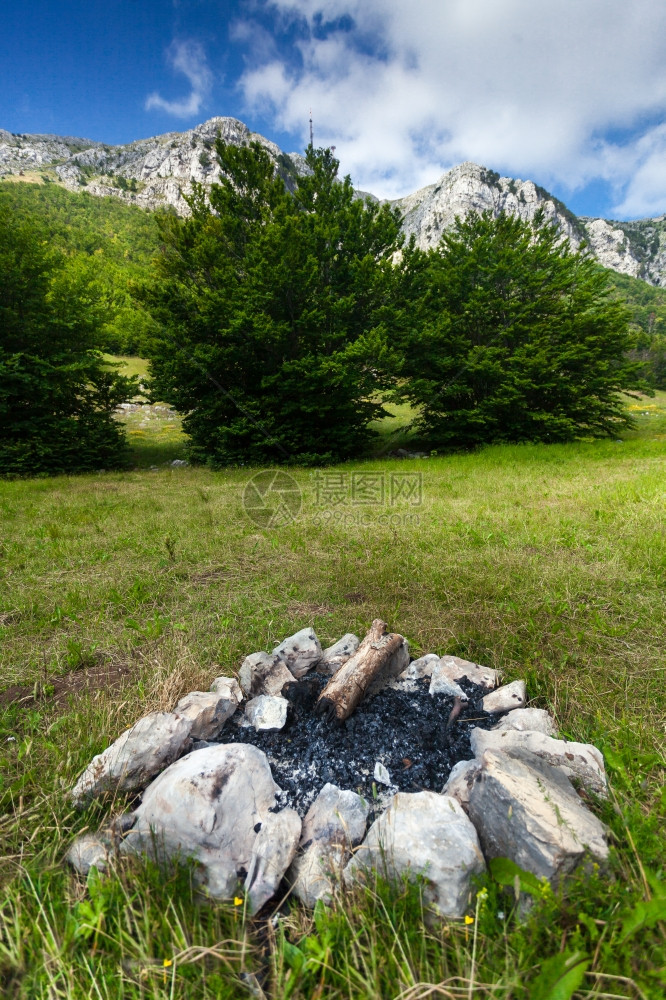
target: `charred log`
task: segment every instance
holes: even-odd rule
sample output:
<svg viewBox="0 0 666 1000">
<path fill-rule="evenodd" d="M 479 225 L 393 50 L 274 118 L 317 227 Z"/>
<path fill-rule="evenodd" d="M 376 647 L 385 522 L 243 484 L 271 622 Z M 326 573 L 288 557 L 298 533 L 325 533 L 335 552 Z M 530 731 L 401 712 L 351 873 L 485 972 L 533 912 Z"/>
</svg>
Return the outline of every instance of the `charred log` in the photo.
<svg viewBox="0 0 666 1000">
<path fill-rule="evenodd" d="M 387 624 L 377 618 L 355 654 L 339 667 L 319 696 L 316 711 L 328 722 L 341 724 L 352 714 L 374 682 L 389 679 L 401 671 L 406 664 L 401 656 L 406 648 L 403 636 L 387 632 Z"/>
</svg>

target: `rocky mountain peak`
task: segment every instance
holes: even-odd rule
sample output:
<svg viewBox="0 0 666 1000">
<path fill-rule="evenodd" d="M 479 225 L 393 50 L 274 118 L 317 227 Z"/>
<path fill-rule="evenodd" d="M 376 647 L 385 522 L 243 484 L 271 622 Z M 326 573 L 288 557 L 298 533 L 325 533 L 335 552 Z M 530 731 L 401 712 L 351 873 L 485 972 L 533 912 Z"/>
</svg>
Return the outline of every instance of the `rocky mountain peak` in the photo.
<svg viewBox="0 0 666 1000">
<path fill-rule="evenodd" d="M 27 180 L 54 181 L 74 191 L 86 190 L 93 195 L 117 197 L 149 209 L 171 207 L 182 216 L 190 212 L 186 199 L 195 181 L 207 187 L 219 179 L 220 173 L 215 156 L 215 141 L 218 135 L 227 142 L 244 145 L 256 140 L 267 150 L 288 187 L 293 190 L 297 177 L 308 170 L 302 154 L 282 152 L 274 142 L 252 131 L 241 121 L 231 117 L 215 116 L 185 132 L 171 132 L 123 145 L 110 145 L 86 139 L 65 136 L 16 134 L 0 129 L 0 178 L 21 175 Z M 451 168 L 435 182 L 391 203 L 404 214 L 403 228 L 408 237 L 413 234 L 419 246 L 426 249 L 437 244 L 443 232 L 452 226 L 456 216 L 464 217 L 470 211 L 506 212 L 529 221 L 540 208 L 578 248 L 584 239 L 602 265 L 656 284 L 666 284 L 666 223 L 664 217 L 625 223 L 600 219 L 578 218 L 560 201 L 532 181 L 500 176 L 496 171 L 468 160 Z M 358 197 L 375 198 L 366 192 L 359 192 Z"/>
</svg>

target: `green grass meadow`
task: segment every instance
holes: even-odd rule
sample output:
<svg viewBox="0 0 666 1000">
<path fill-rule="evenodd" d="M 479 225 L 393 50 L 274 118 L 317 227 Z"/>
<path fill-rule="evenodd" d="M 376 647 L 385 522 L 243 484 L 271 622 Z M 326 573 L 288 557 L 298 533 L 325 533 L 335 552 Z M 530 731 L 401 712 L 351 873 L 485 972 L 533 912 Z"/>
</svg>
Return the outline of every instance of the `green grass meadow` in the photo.
<svg viewBox="0 0 666 1000">
<path fill-rule="evenodd" d="M 629 404 L 638 419 L 636 429 L 619 439 L 562 445 L 492 446 L 473 453 L 404 461 L 381 456 L 409 440 L 409 413 L 403 408 L 381 423 L 377 457 L 324 470 L 288 469 L 301 489 L 301 509 L 295 520 L 269 529 L 251 521 L 243 508 L 243 490 L 256 469 L 211 470 L 167 464 L 186 453 L 179 420 L 156 408 L 125 413 L 134 466 L 127 472 L 0 482 L 1 538 L 0 673 L 0 995 L 25 1000 L 234 997 L 425 1000 L 429 998 L 662 998 L 666 993 L 666 800 L 664 640 L 666 636 L 666 392 Z M 330 908 L 308 913 L 288 900 L 253 922 L 241 906 L 206 902 L 196 895 L 188 866 L 170 872 L 126 859 L 107 877 L 79 878 L 62 863 L 69 843 L 81 830 L 96 829 L 121 802 L 76 813 L 66 794 L 88 761 L 137 718 L 154 709 L 171 709 L 181 695 L 239 667 L 243 657 L 311 623 L 325 645 L 349 630 L 362 635 L 378 615 L 408 637 L 413 654 L 450 652 L 500 669 L 506 680 L 525 677 L 532 704 L 552 711 L 563 736 L 596 743 L 606 755 L 611 799 L 590 804 L 610 829 L 610 869 L 575 876 L 563 892 L 543 891 L 519 920 L 515 897 L 488 879 L 467 920 L 424 925 L 419 886 L 376 883 L 339 893 Z M 405 474 L 420 476 L 420 497 L 404 497 Z"/>
</svg>

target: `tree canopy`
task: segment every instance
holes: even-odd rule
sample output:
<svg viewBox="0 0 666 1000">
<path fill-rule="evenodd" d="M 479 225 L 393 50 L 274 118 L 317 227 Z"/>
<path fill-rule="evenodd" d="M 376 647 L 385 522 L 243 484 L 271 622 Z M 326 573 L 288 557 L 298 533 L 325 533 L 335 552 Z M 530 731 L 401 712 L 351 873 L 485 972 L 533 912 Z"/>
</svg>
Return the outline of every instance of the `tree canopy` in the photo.
<svg viewBox="0 0 666 1000">
<path fill-rule="evenodd" d="M 0 205 L 0 416 L 3 432 L 0 442 L 0 475 L 75 472 L 122 466 L 125 456 L 124 436 L 112 413 L 118 404 L 136 391 L 134 382 L 115 373 L 94 348 L 100 319 L 91 285 L 91 275 L 78 259 L 71 261 L 49 242 L 48 233 L 33 223 L 17 220 L 5 206 Z"/>
<path fill-rule="evenodd" d="M 97 197 L 86 192 L 72 193 L 51 182 L 42 185 L 5 181 L 0 184 L 0 206 L 11 212 L 15 221 L 38 226 L 54 249 L 60 250 L 70 261 L 78 257 L 81 268 L 87 266 L 101 306 L 96 336 L 98 348 L 117 354 L 143 354 L 147 348 L 147 342 L 154 331 L 149 315 L 139 308 L 131 293 L 132 285 L 149 277 L 152 258 L 158 249 L 158 232 L 154 213 L 110 197 Z"/>
<path fill-rule="evenodd" d="M 161 218 L 160 225 L 163 244 L 158 279 L 144 297 L 163 333 L 152 349 L 153 393 L 182 411 L 194 459 L 214 464 L 336 461 L 359 453 L 369 442 L 368 422 L 384 412 L 376 394 L 391 382 L 392 359 L 387 333 L 397 288 L 392 258 L 401 244 L 399 215 L 388 207 L 357 199 L 349 178 L 337 179 L 338 164 L 329 150 L 307 150 L 309 173 L 300 177 L 293 195 L 289 193 L 266 151 L 257 143 L 238 148 L 218 141 L 216 149 L 224 173 L 206 200 L 202 189 L 195 189 L 190 219 Z"/>
<path fill-rule="evenodd" d="M 444 235 L 438 248 L 420 261 L 422 293 L 413 304 L 411 326 L 403 332 L 405 395 L 420 408 L 419 427 L 434 446 L 465 447 L 496 441 L 567 441 L 579 436 L 615 434 L 630 423 L 620 393 L 645 388 L 641 366 L 626 357 L 632 345 L 626 307 L 611 294 L 608 274 L 582 249 L 576 252 L 540 214 L 533 222 L 502 214 L 497 216 L 469 214 Z"/>
</svg>

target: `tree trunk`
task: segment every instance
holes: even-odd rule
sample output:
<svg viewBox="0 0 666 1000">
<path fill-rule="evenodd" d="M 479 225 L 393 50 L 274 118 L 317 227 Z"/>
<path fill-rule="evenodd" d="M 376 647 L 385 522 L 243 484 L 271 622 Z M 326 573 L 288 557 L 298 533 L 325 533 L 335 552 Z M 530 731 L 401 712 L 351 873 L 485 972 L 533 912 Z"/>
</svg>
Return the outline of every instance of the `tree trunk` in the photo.
<svg viewBox="0 0 666 1000">
<path fill-rule="evenodd" d="M 338 668 L 321 693 L 316 706 L 317 713 L 324 716 L 327 720 L 341 723 L 351 715 L 373 682 L 385 675 L 387 679 L 401 671 L 407 664 L 408 658 L 403 635 L 387 633 L 387 624 L 377 618 L 355 653 Z M 400 656 L 400 649 L 405 649 L 404 657 Z"/>
</svg>

